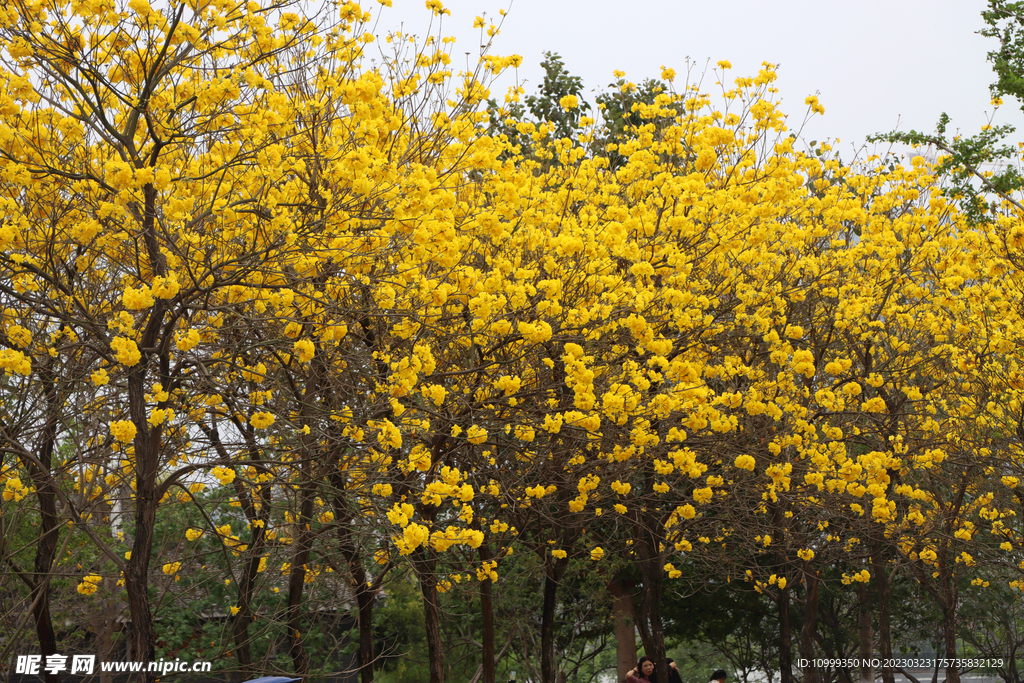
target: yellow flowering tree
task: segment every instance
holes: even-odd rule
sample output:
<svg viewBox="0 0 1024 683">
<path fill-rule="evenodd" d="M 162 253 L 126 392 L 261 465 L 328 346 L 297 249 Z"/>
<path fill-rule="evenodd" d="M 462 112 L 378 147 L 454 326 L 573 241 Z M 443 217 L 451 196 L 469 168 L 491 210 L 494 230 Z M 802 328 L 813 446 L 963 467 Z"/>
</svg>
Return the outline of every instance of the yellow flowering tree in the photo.
<svg viewBox="0 0 1024 683">
<path fill-rule="evenodd" d="M 876 587 L 882 654 L 891 652 L 889 577 L 913 576 L 942 609 L 946 656 L 954 657 L 960 589 L 990 557 L 1006 562 L 1021 541 L 1020 374 L 1020 228 L 1012 207 L 988 233 L 965 226 L 921 164 L 844 166 L 826 154 L 800 152 L 777 102 L 774 66 L 722 87 L 721 102 L 666 68 L 659 84 L 617 84 L 618 122 L 588 118 L 578 85 L 553 57 L 548 64 L 550 98 L 525 122 L 514 106 L 484 112 L 488 78 L 519 60 L 483 55 L 475 72 L 453 74 L 449 41 L 392 34 L 380 42 L 381 66 L 366 66 L 371 14 L 353 2 L 309 18 L 298 5 L 83 0 L 65 8 L 25 2 L 0 9 L 0 302 L 2 506 L 21 522 L 38 519 L 34 548 L 4 555 L 32 610 L 43 654 L 59 652 L 50 612 L 51 583 L 72 548 L 103 556 L 78 571 L 74 599 L 87 600 L 123 580 L 136 658 L 155 658 L 156 586 L 180 602 L 210 587 L 189 581 L 217 554 L 234 661 L 245 676 L 269 666 L 259 638 L 280 632 L 295 674 L 316 675 L 311 601 L 344 584 L 357 605 L 361 680 L 374 679 L 373 602 L 395 567 L 411 568 L 422 597 L 431 683 L 445 680 L 444 607 L 452 592 L 469 587 L 481 597 L 481 680 L 497 679 L 493 586 L 516 553 L 531 553 L 543 589 L 536 668 L 542 681 L 558 680 L 557 607 L 571 561 L 609 573 L 631 565 L 642 580 L 638 624 L 645 649 L 666 676 L 664 598 L 693 566 L 752 583 L 777 610 L 781 680 L 793 681 L 791 604 L 802 601 L 801 656 L 814 659 L 818 587 L 833 568 L 848 592 Z M 257 608 L 280 593 L 279 612 L 263 629 Z"/>
<path fill-rule="evenodd" d="M 316 348 L 345 338 L 345 319 L 328 320 L 326 303 L 351 286 L 366 286 L 391 238 L 428 212 L 419 202 L 463 160 L 474 126 L 479 95 L 472 73 L 451 107 L 436 95 L 451 76 L 439 39 L 410 58 L 404 47 L 387 70 L 361 68 L 369 14 L 351 2 L 330 16 L 307 17 L 296 7 L 177 2 L 160 8 L 135 0 L 130 3 L 83 3 L 61 12 L 39 3 L 9 7 L 0 22 L 5 90 L 0 155 L 4 167 L 1 275 L 5 283 L 6 372 L 33 385 L 25 394 L 81 397 L 73 406 L 87 435 L 70 459 L 104 475 L 96 497 L 118 515 L 130 514 L 131 553 L 127 561 L 92 527 L 81 506 L 69 505 L 69 514 L 124 573 L 136 657 L 154 658 L 153 610 L 148 595 L 155 525 L 161 506 L 189 499 L 188 482 L 205 471 L 233 489 L 254 538 L 236 549 L 243 561 L 234 631 L 243 672 L 254 666 L 246 652 L 254 582 L 266 544 L 273 483 L 295 477 L 300 490 L 288 615 L 296 670 L 306 670 L 298 630 L 315 482 L 325 471 L 322 441 L 281 437 L 282 429 L 309 431 L 310 420 L 276 397 L 285 381 L 297 406 L 320 400 L 326 368 Z M 28 457 L 47 511 L 59 485 L 47 462 L 55 434 L 51 428 L 43 459 Z M 66 390 L 55 387 L 48 369 L 64 348 L 84 370 L 68 372 Z M 46 512 L 39 576 L 49 572 L 57 522 Z M 71 404 L 51 398 L 50 405 L 66 414 L 50 422 L 65 425 Z M 409 201 L 394 217 L 389 206 L 400 195 Z M 390 289 L 386 282 L 373 281 L 374 299 Z M 248 466 L 244 480 L 231 477 L 240 463 Z M 45 355 L 36 367 L 24 349 Z"/>
</svg>

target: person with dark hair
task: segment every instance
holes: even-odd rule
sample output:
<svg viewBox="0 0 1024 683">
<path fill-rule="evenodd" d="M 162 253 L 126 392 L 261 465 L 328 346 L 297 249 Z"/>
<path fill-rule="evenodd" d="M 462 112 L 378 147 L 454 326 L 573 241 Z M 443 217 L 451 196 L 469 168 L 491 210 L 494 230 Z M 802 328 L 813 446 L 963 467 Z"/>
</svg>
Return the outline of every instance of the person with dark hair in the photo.
<svg viewBox="0 0 1024 683">
<path fill-rule="evenodd" d="M 710 679 L 710 683 L 725 683 L 727 675 L 725 671 L 721 669 L 716 669 L 711 675 Z"/>
<path fill-rule="evenodd" d="M 658 683 L 654 660 L 647 656 L 642 656 L 638 661 L 637 666 L 627 673 L 625 681 L 628 683 Z M 673 659 L 668 659 L 669 668 L 668 683 L 682 683 L 678 668 Z"/>
<path fill-rule="evenodd" d="M 626 683 L 641 683 L 646 681 L 650 681 L 650 676 L 654 675 L 655 665 L 652 659 L 646 656 L 642 656 L 638 661 L 637 666 L 626 674 Z"/>
</svg>

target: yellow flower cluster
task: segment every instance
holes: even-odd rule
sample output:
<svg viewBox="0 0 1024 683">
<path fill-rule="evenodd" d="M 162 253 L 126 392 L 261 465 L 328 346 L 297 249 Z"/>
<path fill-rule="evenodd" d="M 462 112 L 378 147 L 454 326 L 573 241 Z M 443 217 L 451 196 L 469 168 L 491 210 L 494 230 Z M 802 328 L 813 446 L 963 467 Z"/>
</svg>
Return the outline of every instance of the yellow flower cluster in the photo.
<svg viewBox="0 0 1024 683">
<path fill-rule="evenodd" d="M 4 349 L 0 351 L 0 368 L 4 368 L 5 374 L 17 374 L 27 376 L 31 373 L 32 369 L 31 360 L 23 352 L 12 349 Z"/>
<path fill-rule="evenodd" d="M 110 347 L 114 352 L 118 362 L 126 366 L 131 367 L 139 363 L 141 357 L 141 353 L 138 348 L 135 341 L 127 338 L 118 336 L 111 340 Z"/>
<path fill-rule="evenodd" d="M 272 425 L 275 421 L 274 415 L 265 411 L 258 411 L 253 414 L 249 421 L 251 425 L 257 429 L 264 429 Z"/>
<path fill-rule="evenodd" d="M 29 489 L 21 481 L 19 477 L 9 475 L 6 479 L 2 496 L 4 501 L 12 501 L 17 502 L 22 500 L 29 493 Z"/>
<path fill-rule="evenodd" d="M 225 486 L 231 484 L 236 478 L 237 474 L 235 469 L 230 467 L 216 466 L 209 471 L 213 477 L 217 479 L 220 484 Z M 228 531 L 226 533 L 230 534 L 230 527 L 228 527 Z"/>
<path fill-rule="evenodd" d="M 83 595 L 92 595 L 97 592 L 102 582 L 102 577 L 95 574 L 91 574 L 84 577 L 82 580 L 76 587 L 77 592 Z"/>
<path fill-rule="evenodd" d="M 127 443 L 133 440 L 137 433 L 137 429 L 134 423 L 129 420 L 121 420 L 110 423 L 110 431 L 115 440 L 121 443 Z"/>
</svg>

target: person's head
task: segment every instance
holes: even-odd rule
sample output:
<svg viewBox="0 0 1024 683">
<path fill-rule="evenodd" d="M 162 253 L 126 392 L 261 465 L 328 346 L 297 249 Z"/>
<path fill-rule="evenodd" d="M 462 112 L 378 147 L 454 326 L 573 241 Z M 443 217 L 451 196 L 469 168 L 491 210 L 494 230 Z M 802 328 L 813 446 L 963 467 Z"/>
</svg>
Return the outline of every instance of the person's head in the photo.
<svg viewBox="0 0 1024 683">
<path fill-rule="evenodd" d="M 649 656 L 643 656 L 638 660 L 637 671 L 642 674 L 645 678 L 649 678 L 655 669 L 655 663 Z"/>
<path fill-rule="evenodd" d="M 711 675 L 710 680 L 713 683 L 724 683 L 726 676 L 726 671 L 719 669 L 714 671 Z"/>
</svg>

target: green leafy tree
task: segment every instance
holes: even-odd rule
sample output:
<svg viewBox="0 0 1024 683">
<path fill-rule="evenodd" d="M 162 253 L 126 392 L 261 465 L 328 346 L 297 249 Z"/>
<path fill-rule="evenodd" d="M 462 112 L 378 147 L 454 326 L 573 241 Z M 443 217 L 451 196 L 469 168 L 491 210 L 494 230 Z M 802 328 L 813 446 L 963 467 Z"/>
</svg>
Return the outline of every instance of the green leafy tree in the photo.
<svg viewBox="0 0 1024 683">
<path fill-rule="evenodd" d="M 541 67 L 544 72 L 544 77 L 535 94 L 529 95 L 502 108 L 493 99 L 488 102 L 491 128 L 497 135 L 503 135 L 526 157 L 533 156 L 539 143 L 546 140 L 575 139 L 580 135 L 582 128 L 581 119 L 592 108 L 583 98 L 583 82 L 581 78 L 570 74 L 560 56 L 554 52 L 545 52 Z"/>
<path fill-rule="evenodd" d="M 969 136 L 947 133 L 951 118 L 944 112 L 937 123 L 934 134 L 916 131 L 887 133 L 869 137 L 870 141 L 896 142 L 917 146 L 931 146 L 943 153 L 934 170 L 948 181 L 943 193 L 959 201 L 969 223 L 990 222 L 1004 203 L 1024 212 L 1020 194 L 1024 187 L 1024 179 L 1017 167 L 1020 151 L 1017 145 L 1005 141 L 1016 128 L 1011 125 L 987 125 L 976 134 Z M 986 25 L 979 34 L 998 40 L 999 46 L 987 54 L 997 79 L 990 86 L 993 107 L 999 108 L 1004 97 L 1016 98 L 1024 111 L 1024 2 L 1003 0 L 989 0 L 988 8 L 981 13 Z"/>
</svg>

